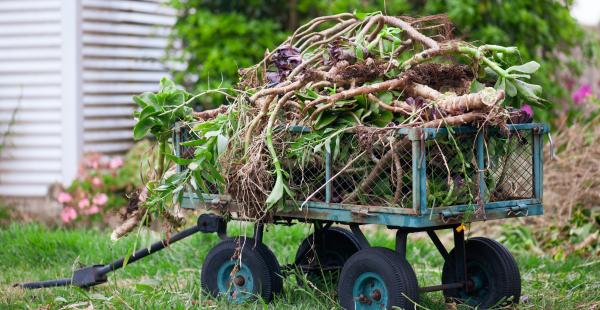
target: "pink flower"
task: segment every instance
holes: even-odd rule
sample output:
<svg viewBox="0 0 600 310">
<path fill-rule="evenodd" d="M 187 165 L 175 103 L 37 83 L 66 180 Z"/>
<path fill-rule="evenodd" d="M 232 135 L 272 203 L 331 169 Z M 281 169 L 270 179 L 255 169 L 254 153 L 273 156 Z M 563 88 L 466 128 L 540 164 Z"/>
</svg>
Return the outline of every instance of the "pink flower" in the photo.
<svg viewBox="0 0 600 310">
<path fill-rule="evenodd" d="M 102 206 L 106 204 L 108 201 L 108 197 L 107 195 L 103 193 L 98 193 L 100 194 L 96 194 L 93 199 L 93 204 L 98 206 Z"/>
<path fill-rule="evenodd" d="M 114 157 L 114 158 L 110 160 L 109 167 L 110 169 L 114 170 L 119 168 L 123 166 L 124 162 L 122 158 L 120 157 Z"/>
<path fill-rule="evenodd" d="M 64 223 L 67 223 L 73 220 L 77 217 L 77 213 L 75 209 L 71 207 L 66 207 L 62 209 L 61 214 L 61 218 Z"/>
<path fill-rule="evenodd" d="M 525 104 L 521 107 L 521 111 L 525 112 L 528 116 L 529 117 L 533 117 L 533 111 L 531 106 L 527 104 Z"/>
<path fill-rule="evenodd" d="M 578 105 L 583 104 L 587 97 L 591 96 L 592 94 L 592 90 L 590 85 L 588 84 L 584 84 L 572 94 L 572 98 L 576 105 L 577 103 Z"/>
<path fill-rule="evenodd" d="M 83 209 L 90 206 L 90 204 L 89 199 L 85 198 L 83 198 L 83 199 L 79 201 L 78 206 L 81 209 Z"/>
<path fill-rule="evenodd" d="M 57 199 L 59 203 L 63 204 L 68 203 L 72 201 L 72 196 L 68 193 L 64 192 L 60 192 L 58 195 Z"/>
<path fill-rule="evenodd" d="M 94 205 L 92 205 L 92 206 L 84 211 L 85 214 L 88 215 L 96 214 L 100 212 L 100 208 L 98 206 Z"/>
<path fill-rule="evenodd" d="M 102 187 L 103 183 L 101 178 L 99 177 L 93 177 L 91 182 L 94 187 L 98 188 Z"/>
</svg>

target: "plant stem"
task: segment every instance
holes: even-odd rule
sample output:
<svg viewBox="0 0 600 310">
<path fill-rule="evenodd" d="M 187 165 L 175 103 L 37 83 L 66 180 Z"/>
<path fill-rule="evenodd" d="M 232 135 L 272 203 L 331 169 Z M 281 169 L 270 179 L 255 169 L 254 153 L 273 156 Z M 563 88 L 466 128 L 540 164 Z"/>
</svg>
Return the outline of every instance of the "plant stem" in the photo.
<svg viewBox="0 0 600 310">
<path fill-rule="evenodd" d="M 158 181 L 163 178 L 162 177 L 164 172 L 165 162 L 164 164 L 167 142 L 166 140 L 161 140 L 159 143 L 158 165 L 157 180 Z"/>
<path fill-rule="evenodd" d="M 283 104 L 295 93 L 289 92 L 279 100 L 270 115 L 266 129 L 266 144 L 272 159 L 273 164 L 275 168 L 276 179 L 275 185 L 271 193 L 267 199 L 267 203 L 269 208 L 282 199 L 283 195 L 287 192 L 287 187 L 285 183 L 282 167 L 276 151 L 273 144 L 272 133 L 273 135 L 273 125 L 278 113 Z M 275 197 L 279 195 L 275 193 L 278 186 L 282 186 L 281 195 L 280 197 Z"/>
</svg>

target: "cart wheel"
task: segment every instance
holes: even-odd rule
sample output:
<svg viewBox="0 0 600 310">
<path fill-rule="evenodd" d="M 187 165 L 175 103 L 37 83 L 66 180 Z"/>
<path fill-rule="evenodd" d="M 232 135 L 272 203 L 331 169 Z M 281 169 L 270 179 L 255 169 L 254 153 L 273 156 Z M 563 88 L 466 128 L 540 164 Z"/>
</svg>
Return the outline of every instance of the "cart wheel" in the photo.
<svg viewBox="0 0 600 310">
<path fill-rule="evenodd" d="M 283 290 L 283 278 L 280 265 L 276 257 L 272 251 L 264 244 L 260 242 L 256 248 L 260 253 L 268 267 L 270 273 L 271 281 L 271 289 L 274 295 L 280 294 Z M 248 242 L 253 242 L 250 244 L 254 245 L 254 238 L 248 238 Z"/>
<path fill-rule="evenodd" d="M 268 302 L 273 298 L 272 290 L 271 275 L 269 271 L 269 266 L 264 259 L 260 250 L 253 249 L 254 242 L 242 242 L 238 243 L 235 239 L 228 239 L 221 242 L 212 249 L 208 254 L 202 267 L 201 280 L 202 287 L 213 296 L 217 297 L 221 295 L 226 295 L 228 300 L 234 303 L 242 303 L 260 296 L 264 301 Z"/>
<path fill-rule="evenodd" d="M 337 282 L 339 273 L 345 262 L 354 254 L 362 249 L 360 243 L 351 231 L 340 227 L 331 227 L 328 229 L 316 232 L 304 239 L 297 250 L 295 258 L 295 265 L 305 267 L 300 269 L 306 273 L 311 282 L 319 283 L 325 281 Z"/>
<path fill-rule="evenodd" d="M 521 291 L 520 275 L 516 261 L 510 252 L 501 244 L 489 238 L 478 237 L 465 240 L 467 279 L 467 288 L 444 290 L 444 297 L 456 299 L 469 305 L 485 308 L 519 302 Z M 452 250 L 443 267 L 442 276 L 442 284 L 456 283 L 455 251 Z"/>
<path fill-rule="evenodd" d="M 340 303 L 344 309 L 391 309 L 397 307 L 404 309 L 414 308 L 414 303 L 418 302 L 418 284 L 414 271 L 408 262 L 398 253 L 386 248 L 374 248 L 361 249 L 347 261 L 342 270 L 338 287 L 338 294 Z"/>
</svg>

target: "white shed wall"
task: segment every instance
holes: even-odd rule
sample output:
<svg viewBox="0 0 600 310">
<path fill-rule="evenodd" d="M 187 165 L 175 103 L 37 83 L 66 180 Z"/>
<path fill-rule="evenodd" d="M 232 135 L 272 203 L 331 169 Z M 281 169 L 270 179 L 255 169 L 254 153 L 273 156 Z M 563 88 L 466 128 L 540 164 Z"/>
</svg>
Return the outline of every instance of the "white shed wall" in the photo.
<svg viewBox="0 0 600 310">
<path fill-rule="evenodd" d="M 0 132 L 5 133 L 16 108 L 15 120 L 7 140 L 0 142 L 5 145 L 0 158 L 0 196 L 40 196 L 46 193 L 48 184 L 64 180 L 63 171 L 63 127 L 62 64 L 62 4 L 60 0 L 35 1 L 31 0 L 0 1 Z"/>
<path fill-rule="evenodd" d="M 131 97 L 142 92 L 156 90 L 159 79 L 168 74 L 161 62 L 171 25 L 175 22 L 176 11 L 164 5 L 165 0 L 1 0 L 0 5 L 0 144 L 6 145 L 0 155 L 0 196 L 13 196 L 32 197 L 46 195 L 48 185 L 55 182 L 69 183 L 76 175 L 79 160 L 83 152 L 121 153 L 131 148 L 134 104 Z M 8 129 L 15 109 L 16 116 L 6 141 L 1 140 L 2 134 Z"/>
<path fill-rule="evenodd" d="M 83 100 L 83 145 L 84 151 L 96 151 L 109 153 L 126 151 L 131 147 L 134 105 L 131 97 L 145 91 L 153 91 L 157 89 L 159 79 L 167 74 L 165 67 L 161 64 L 170 28 L 175 21 L 175 10 L 166 6 L 159 1 L 119 0 L 82 0 L 82 8 Z"/>
</svg>

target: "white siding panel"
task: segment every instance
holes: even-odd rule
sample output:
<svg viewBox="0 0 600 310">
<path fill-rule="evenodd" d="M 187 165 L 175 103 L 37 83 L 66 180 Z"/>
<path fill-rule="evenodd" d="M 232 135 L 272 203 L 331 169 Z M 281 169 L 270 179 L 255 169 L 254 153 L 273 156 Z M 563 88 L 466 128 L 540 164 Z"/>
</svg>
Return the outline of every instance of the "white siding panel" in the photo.
<svg viewBox="0 0 600 310">
<path fill-rule="evenodd" d="M 84 59 L 83 64 L 84 69 L 110 69 L 121 70 L 144 71 L 157 71 L 161 72 L 165 70 L 165 67 L 159 62 L 146 59 L 140 57 L 140 59 L 117 59 L 113 58 L 105 59 Z"/>
<path fill-rule="evenodd" d="M 46 36 L 42 36 L 28 37 L 30 36 L 22 37 L 8 37 L 0 41 L 0 48 L 8 48 L 31 47 L 38 48 L 42 47 L 53 46 L 60 46 L 61 42 L 61 38 L 54 35 L 48 35 Z"/>
<path fill-rule="evenodd" d="M 156 3 L 150 3 L 139 1 L 113 0 L 83 0 L 83 4 L 85 7 L 101 9 L 113 10 L 117 10 L 139 12 L 157 14 L 166 15 L 171 17 L 175 15 L 176 11 L 173 9 L 164 5 L 157 6 Z"/>
<path fill-rule="evenodd" d="M 21 24 L 44 22 L 60 22 L 60 13 L 57 9 L 56 11 L 30 11 L 8 12 L 0 12 L 0 24 Z"/>
<path fill-rule="evenodd" d="M 82 15 L 85 20 L 104 21 L 108 21 L 116 23 L 134 23 L 150 25 L 154 25 L 169 26 L 174 24 L 175 20 L 175 16 L 167 16 L 152 14 L 135 13 L 114 11 L 96 11 L 84 8 L 83 14 Z"/>
<path fill-rule="evenodd" d="M 133 146 L 133 142 L 123 142 L 121 143 L 87 143 L 84 148 L 84 152 L 92 152 L 113 153 L 120 153 L 124 152 L 128 150 Z"/>
<path fill-rule="evenodd" d="M 132 93 L 137 94 L 146 91 L 154 91 L 158 90 L 158 82 L 154 83 L 97 83 L 89 82 L 85 83 L 83 88 L 85 93 L 106 93 L 110 92 L 115 93 Z"/>
<path fill-rule="evenodd" d="M 21 135 L 13 134 L 6 138 L 4 142 L 7 147 L 39 147 L 38 152 L 42 152 L 44 151 L 43 147 L 59 147 L 62 145 L 62 141 L 60 135 Z"/>
<path fill-rule="evenodd" d="M 147 58 L 160 59 L 164 54 L 164 50 L 159 48 L 141 48 L 109 47 L 104 46 L 100 47 L 95 46 L 93 47 L 85 46 L 83 49 L 83 55 L 90 57 L 103 57 L 126 58 Z M 103 44 L 97 44 L 100 45 L 105 45 Z"/>
<path fill-rule="evenodd" d="M 52 10 L 54 11 L 60 9 L 60 0 L 56 0 L 52 1 L 48 0 L 44 1 L 30 1 L 4 0 L 0 2 L 0 12 L 17 11 L 17 12 L 28 11 Z"/>
<path fill-rule="evenodd" d="M 60 34 L 60 26 L 56 23 L 38 23 L 34 24 L 12 24 L 14 25 L 7 24 L 0 27 L 0 35 L 5 36 L 14 36 L 33 35 Z"/>
<path fill-rule="evenodd" d="M 0 163 L 0 172 L 51 172 L 55 173 L 61 171 L 61 163 L 59 160 L 51 161 L 25 160 L 23 159 L 10 159 L 6 160 L 2 160 Z"/>
<path fill-rule="evenodd" d="M 60 58 L 61 54 L 59 50 L 55 48 L 38 48 L 34 49 L 28 48 L 22 48 L 14 49 L 6 49 L 0 50 L 0 59 L 5 60 L 35 60 L 52 59 L 56 60 Z"/>
<path fill-rule="evenodd" d="M 0 86 L 0 98 L 36 98 L 43 97 L 59 97 L 61 94 L 61 90 L 57 86 L 59 85 L 53 85 L 49 86 L 45 85 L 41 86 L 37 85 L 33 85 L 28 83 L 23 83 L 23 84 L 11 86 Z"/>
<path fill-rule="evenodd" d="M 156 83 L 158 81 L 165 75 L 163 72 L 141 72 L 119 71 L 92 71 L 90 70 L 83 73 L 83 79 L 89 81 L 130 81 L 137 82 L 139 81 Z M 0 79 L 1 82 L 1 76 Z"/>
<path fill-rule="evenodd" d="M 166 38 L 153 38 L 138 36 L 112 35 L 93 35 L 83 35 L 83 43 L 91 43 L 96 45 L 119 46 L 131 46 L 140 47 L 157 48 L 162 51 L 168 42 Z"/>
<path fill-rule="evenodd" d="M 148 37 L 167 37 L 170 33 L 170 29 L 167 27 L 149 27 L 144 25 L 122 24 L 114 24 L 110 23 L 94 22 L 87 21 L 82 23 L 82 28 L 85 32 L 90 33 L 124 34 L 127 35 L 138 35 Z"/>
<path fill-rule="evenodd" d="M 41 149 L 36 146 L 31 147 L 11 147 L 4 150 L 3 151 L 0 157 L 2 160 L 7 159 L 33 160 L 46 162 L 48 161 L 59 160 L 63 157 L 61 155 L 62 151 L 60 146 L 52 147 L 48 147 Z"/>
<path fill-rule="evenodd" d="M 7 172 L 0 175 L 0 183 L 7 181 L 9 181 L 13 184 L 17 185 L 20 184 L 25 185 L 38 184 L 45 184 L 47 185 L 56 182 L 61 182 L 62 176 L 60 172 Z"/>
<path fill-rule="evenodd" d="M 116 107 L 112 106 L 105 107 L 105 106 L 93 106 L 87 107 L 84 111 L 84 116 L 89 117 L 105 117 L 109 116 L 120 117 L 131 117 L 133 114 L 135 108 L 132 106 L 129 107 L 125 106 L 120 106 Z"/>
<path fill-rule="evenodd" d="M 18 122 L 53 122 L 60 123 L 61 119 L 61 113 L 55 109 L 48 110 L 36 109 L 17 109 L 14 119 Z M 13 113 L 0 113 L 0 122 L 7 122 L 12 119 Z"/>
<path fill-rule="evenodd" d="M 101 105 L 118 105 L 131 104 L 134 102 L 132 96 L 126 95 L 87 95 L 83 97 L 83 101 L 84 105 L 88 106 Z"/>
<path fill-rule="evenodd" d="M 31 184 L 24 185 L 20 184 L 18 185 L 4 185 L 0 186 L 0 196 L 17 196 L 34 197 L 45 196 L 48 191 L 48 184 L 37 185 Z"/>
<path fill-rule="evenodd" d="M 11 85 L 35 84 L 36 85 L 47 85 L 50 83 L 55 83 L 60 80 L 60 74 L 54 73 L 37 73 L 39 74 L 31 73 L 26 73 L 23 74 L 0 75 L 0 86 Z M 2 54 L 0 50 L 0 58 Z"/>
<path fill-rule="evenodd" d="M 95 132 L 91 131 L 87 132 L 84 136 L 84 141 L 94 142 L 102 141 L 125 140 L 130 140 L 133 138 L 133 134 L 131 130 L 127 130 L 117 131 L 114 130 L 110 131 L 99 131 Z"/>
<path fill-rule="evenodd" d="M 159 79 L 167 75 L 167 70 L 161 62 L 165 55 L 165 48 L 168 43 L 168 35 L 175 20 L 175 10 L 166 6 L 165 1 L 113 0 L 82 0 L 83 9 L 82 40 L 83 70 L 82 77 L 83 105 L 84 151 L 93 151 L 115 153 L 127 151 L 132 146 L 132 127 L 135 123 L 132 116 L 135 107 L 132 97 L 143 92 L 157 90 Z"/>
<path fill-rule="evenodd" d="M 5 61 L 0 58 L 0 74 L 17 73 L 23 73 L 28 72 L 32 73 L 39 72 L 60 72 L 61 68 L 60 62 L 55 60 L 35 61 Z"/>
<path fill-rule="evenodd" d="M 61 133 L 62 128 L 61 124 L 57 122 L 55 123 L 50 122 L 50 123 L 37 122 L 35 123 L 24 123 L 18 122 L 9 126 L 8 122 L 0 122 L 0 132 L 5 132 L 9 130 L 13 133 L 17 135 L 22 134 L 32 135 L 51 134 L 55 134 L 57 135 Z"/>
<path fill-rule="evenodd" d="M 30 108 L 39 109 L 60 109 L 61 105 L 61 102 L 59 98 L 28 99 L 26 98 L 17 99 L 13 98 L 0 98 L 0 113 L 6 113 L 6 111 L 12 112 L 15 109 L 26 109 Z"/>
<path fill-rule="evenodd" d="M 93 119 L 89 119 L 84 122 L 84 129 L 90 129 L 88 130 L 99 129 L 132 128 L 135 123 L 134 118 L 128 119 L 120 119 L 111 118 L 107 119 L 99 120 Z"/>
<path fill-rule="evenodd" d="M 62 132 L 63 128 L 61 78 L 62 63 L 61 8 L 63 0 L 47 0 L 43 1 L 31 0 L 2 0 L 0 4 L 0 133 L 10 132 L 7 138 L 0 142 L 5 146 L 0 155 L 0 196 L 45 196 L 49 184 L 63 180 L 62 168 L 63 148 Z"/>
</svg>

